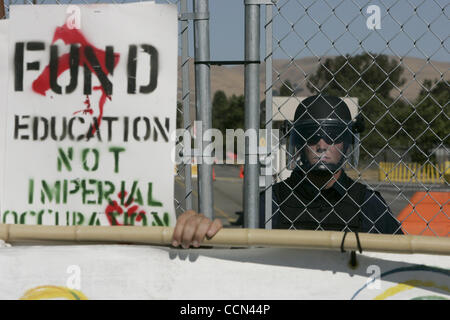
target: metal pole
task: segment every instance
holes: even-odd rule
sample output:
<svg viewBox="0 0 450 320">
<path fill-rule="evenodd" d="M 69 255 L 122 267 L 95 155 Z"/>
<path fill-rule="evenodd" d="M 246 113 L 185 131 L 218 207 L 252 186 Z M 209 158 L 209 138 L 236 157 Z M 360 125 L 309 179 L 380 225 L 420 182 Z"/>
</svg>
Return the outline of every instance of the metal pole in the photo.
<svg viewBox="0 0 450 320">
<path fill-rule="evenodd" d="M 259 228 L 259 162 L 257 148 L 259 141 L 260 101 L 259 96 L 260 92 L 259 77 L 259 64 L 254 62 L 245 64 L 245 131 L 251 135 L 256 135 L 256 142 L 250 139 L 246 135 L 245 150 L 244 199 L 244 227 L 249 228 Z M 260 6 L 256 4 L 249 4 L 245 3 L 245 61 L 260 61 Z M 250 145 L 256 143 L 256 146 Z"/>
<path fill-rule="evenodd" d="M 189 21 L 186 19 L 181 22 L 182 52 L 181 62 L 182 70 L 182 93 L 183 115 L 184 130 L 191 130 L 190 109 L 190 99 L 189 76 L 189 41 L 188 37 L 189 25 Z M 192 203 L 192 190 L 191 167 L 191 162 L 184 163 L 185 177 L 185 206 L 186 210 L 190 210 L 193 208 Z M 183 141 L 183 158 L 187 153 L 192 160 L 191 153 L 191 141 Z M 181 0 L 180 5 L 181 12 L 184 13 L 188 12 L 187 0 Z"/>
<path fill-rule="evenodd" d="M 199 211 L 209 218 L 213 219 L 213 195 L 212 191 L 213 187 L 211 157 L 203 156 L 203 151 L 208 144 L 204 139 L 203 135 L 212 125 L 212 110 L 210 94 L 210 66 L 205 63 L 199 63 L 195 65 L 196 103 L 196 109 L 197 120 L 201 120 L 201 127 L 199 131 L 201 142 L 201 151 L 202 153 L 200 157 L 201 163 L 198 170 Z M 203 19 L 199 20 L 195 19 L 194 25 L 195 61 L 210 61 L 209 23 L 209 19 Z M 208 0 L 194 0 L 194 13 L 208 14 Z"/>
<path fill-rule="evenodd" d="M 272 151 L 272 120 L 273 116 L 272 107 L 272 56 L 273 52 L 272 43 L 272 5 L 265 5 L 266 16 L 265 35 L 266 37 L 265 42 L 266 48 L 265 63 L 266 91 L 265 89 L 266 127 L 266 142 L 267 150 L 266 155 L 271 159 L 268 166 L 266 169 L 265 184 L 266 188 L 265 193 L 265 220 L 268 222 L 264 225 L 266 229 L 272 229 L 272 220 L 270 219 L 272 215 L 272 179 L 273 174 Z M 267 174 L 269 170 L 270 174 Z"/>
</svg>

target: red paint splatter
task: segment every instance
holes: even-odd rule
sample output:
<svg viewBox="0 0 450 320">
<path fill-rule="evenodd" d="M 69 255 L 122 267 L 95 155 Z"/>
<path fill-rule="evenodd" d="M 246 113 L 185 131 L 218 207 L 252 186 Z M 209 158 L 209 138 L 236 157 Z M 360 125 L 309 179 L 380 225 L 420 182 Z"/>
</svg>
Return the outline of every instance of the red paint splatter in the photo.
<svg viewBox="0 0 450 320">
<path fill-rule="evenodd" d="M 93 113 L 93 109 L 91 107 L 89 96 L 90 95 L 86 95 L 86 101 L 85 99 L 84 103 L 86 106 L 86 108 L 85 109 L 74 112 L 73 115 L 74 115 L 81 112 L 84 114 L 88 114 L 92 115 Z"/>
<path fill-rule="evenodd" d="M 75 44 L 79 44 L 79 66 L 86 65 L 95 76 L 95 71 L 84 54 L 85 47 L 92 47 L 92 48 L 101 68 L 105 75 L 109 74 L 105 64 L 105 60 L 106 52 L 97 48 L 88 41 L 79 29 L 69 29 L 65 23 L 62 27 L 56 27 L 52 42 L 53 45 L 58 40 L 62 40 L 66 45 Z M 38 94 L 45 95 L 46 91 L 50 89 L 50 69 L 48 64 L 32 85 L 32 90 Z M 95 90 L 101 90 L 102 94 L 99 101 L 99 108 L 98 127 L 100 126 L 103 113 L 103 109 L 107 98 L 111 101 L 111 97 L 107 95 L 103 87 L 101 86 L 97 86 L 92 89 Z M 64 54 L 59 58 L 58 63 L 57 78 L 64 72 L 69 69 L 70 54 Z M 120 56 L 118 53 L 114 53 L 114 64 L 113 69 L 117 66 Z M 88 113 L 92 115 L 93 111 L 90 107 L 90 101 L 88 106 L 83 113 Z M 95 124 L 92 128 L 92 134 L 94 134 L 96 130 Z"/>
<path fill-rule="evenodd" d="M 136 221 L 140 222 L 146 214 L 145 210 L 140 210 L 138 205 L 129 206 L 134 202 L 134 198 L 128 198 L 126 201 L 125 198 L 127 195 L 126 190 L 123 194 L 120 191 L 117 196 L 121 199 L 124 204 L 124 209 L 118 203 L 115 199 L 109 204 L 105 210 L 106 215 L 111 226 L 112 225 L 125 225 L 117 220 L 118 215 L 123 217 L 126 208 L 126 213 L 129 218 L 131 218 L 133 214 L 137 214 L 135 220 Z M 137 213 L 138 209 L 140 211 Z"/>
</svg>

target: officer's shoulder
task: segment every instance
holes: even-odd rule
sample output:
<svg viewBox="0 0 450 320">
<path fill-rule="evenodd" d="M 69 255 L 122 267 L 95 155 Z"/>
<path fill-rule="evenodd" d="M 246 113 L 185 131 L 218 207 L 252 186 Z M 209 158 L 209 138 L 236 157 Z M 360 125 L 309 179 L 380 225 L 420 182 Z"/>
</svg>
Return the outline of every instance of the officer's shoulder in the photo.
<svg viewBox="0 0 450 320">
<path fill-rule="evenodd" d="M 278 181 L 280 182 L 275 183 L 271 186 L 272 192 L 272 193 L 277 192 L 278 192 L 279 189 L 280 191 L 280 187 L 284 184 L 283 181 Z M 259 192 L 260 196 L 263 195 L 265 196 L 266 194 L 266 190 L 268 189 L 264 188 L 261 188 Z"/>
<path fill-rule="evenodd" d="M 286 186 L 286 180 L 283 180 L 276 183 L 274 183 L 271 187 L 272 198 L 278 198 L 279 193 L 282 187 Z M 266 190 L 266 188 L 262 188 L 261 190 L 260 188 L 260 198 L 263 197 L 265 198 Z"/>
<path fill-rule="evenodd" d="M 378 193 L 376 192 L 380 193 L 371 186 L 367 184 L 363 184 L 366 186 L 366 190 L 368 190 L 365 192 L 374 193 Z"/>
<path fill-rule="evenodd" d="M 379 191 L 368 185 L 367 185 L 365 198 L 370 202 L 385 202 L 383 197 Z"/>
<path fill-rule="evenodd" d="M 356 189 L 363 190 L 368 194 L 372 194 L 378 192 L 371 186 L 367 184 L 362 182 L 356 181 L 347 176 L 347 178 L 350 182 L 351 186 Z"/>
<path fill-rule="evenodd" d="M 379 191 L 375 189 L 371 186 L 367 184 L 364 184 L 364 185 L 366 188 L 366 193 L 371 194 L 375 194 L 379 196 L 381 196 L 380 192 Z"/>
<path fill-rule="evenodd" d="M 353 186 L 356 190 L 360 191 L 364 190 L 365 195 L 365 199 L 370 201 L 376 201 L 380 200 L 383 201 L 383 198 L 380 192 L 376 190 L 371 186 L 365 183 L 360 182 L 356 181 L 353 180 Z"/>
</svg>

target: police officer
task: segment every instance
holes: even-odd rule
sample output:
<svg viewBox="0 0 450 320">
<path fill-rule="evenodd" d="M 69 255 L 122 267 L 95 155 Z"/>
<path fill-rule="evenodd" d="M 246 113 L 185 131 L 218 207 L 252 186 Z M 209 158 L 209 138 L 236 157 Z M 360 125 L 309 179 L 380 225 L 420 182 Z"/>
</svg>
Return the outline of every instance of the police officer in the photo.
<svg viewBox="0 0 450 320">
<path fill-rule="evenodd" d="M 347 176 L 344 170 L 346 163 L 356 167 L 359 154 L 359 134 L 364 128 L 363 119 L 359 116 L 352 119 L 348 106 L 341 99 L 332 96 L 316 95 L 303 100 L 296 109 L 293 126 L 290 136 L 289 149 L 292 159 L 293 170 L 289 178 L 273 185 L 272 229 L 291 229 L 324 230 L 395 234 L 402 234 L 401 226 L 378 191 L 370 190 L 366 185 L 356 182 Z M 213 221 L 191 210 L 183 213 L 177 220 L 174 232 L 172 245 L 186 248 L 190 246 L 198 247 L 204 239 L 213 237 L 223 226 L 218 218 Z M 265 228 L 265 192 L 260 194 L 260 227 Z"/>
<path fill-rule="evenodd" d="M 350 111 L 345 102 L 337 97 L 321 95 L 316 95 L 304 99 L 296 109 L 293 126 L 290 132 L 289 149 L 292 159 L 293 170 L 289 178 L 273 185 L 272 229 L 296 229 L 346 231 L 373 233 L 402 234 L 400 223 L 393 216 L 388 206 L 378 191 L 372 190 L 365 185 L 348 178 L 343 167 L 348 163 L 355 167 L 359 156 L 359 134 L 364 128 L 364 123 L 362 117 L 358 116 L 352 119 Z M 265 217 L 265 193 L 262 191 L 260 198 L 260 227 L 264 227 Z"/>
</svg>

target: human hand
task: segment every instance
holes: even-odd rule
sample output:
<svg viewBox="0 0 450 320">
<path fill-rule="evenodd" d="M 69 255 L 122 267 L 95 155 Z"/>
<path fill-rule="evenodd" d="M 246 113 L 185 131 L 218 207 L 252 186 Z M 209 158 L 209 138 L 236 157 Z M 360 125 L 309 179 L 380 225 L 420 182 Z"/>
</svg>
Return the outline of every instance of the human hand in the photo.
<svg viewBox="0 0 450 320">
<path fill-rule="evenodd" d="M 188 246 L 199 247 L 200 243 L 204 241 L 205 237 L 210 238 L 214 236 L 223 226 L 221 221 L 218 218 L 213 221 L 201 214 L 199 214 L 192 210 L 188 210 L 179 216 L 177 220 L 172 239 L 172 246 L 177 247 L 181 244 L 183 248 L 190 248 Z"/>
</svg>

